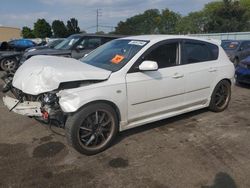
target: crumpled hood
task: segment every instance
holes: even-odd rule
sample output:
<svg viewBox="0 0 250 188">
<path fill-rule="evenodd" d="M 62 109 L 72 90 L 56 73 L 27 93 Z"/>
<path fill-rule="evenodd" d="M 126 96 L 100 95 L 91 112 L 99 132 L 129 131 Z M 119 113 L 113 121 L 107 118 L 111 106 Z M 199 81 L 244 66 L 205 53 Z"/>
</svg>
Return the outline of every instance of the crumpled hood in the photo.
<svg viewBox="0 0 250 188">
<path fill-rule="evenodd" d="M 36 95 L 54 90 L 59 87 L 60 83 L 73 81 L 96 80 L 105 80 L 109 78 L 111 71 L 106 70 L 92 66 L 77 60 L 70 58 L 50 56 L 44 56 L 35 56 L 26 61 L 16 72 L 13 79 L 13 86 L 27 94 Z"/>
</svg>

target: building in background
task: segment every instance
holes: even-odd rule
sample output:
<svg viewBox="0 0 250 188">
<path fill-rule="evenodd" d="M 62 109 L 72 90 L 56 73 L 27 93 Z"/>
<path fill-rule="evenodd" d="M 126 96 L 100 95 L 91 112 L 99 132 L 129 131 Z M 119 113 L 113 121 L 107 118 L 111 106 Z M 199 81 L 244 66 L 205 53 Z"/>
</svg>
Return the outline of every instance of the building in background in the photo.
<svg viewBox="0 0 250 188">
<path fill-rule="evenodd" d="M 21 30 L 20 28 L 8 27 L 0 26 L 0 42 L 12 40 L 10 39 L 17 39 L 21 38 Z"/>
</svg>

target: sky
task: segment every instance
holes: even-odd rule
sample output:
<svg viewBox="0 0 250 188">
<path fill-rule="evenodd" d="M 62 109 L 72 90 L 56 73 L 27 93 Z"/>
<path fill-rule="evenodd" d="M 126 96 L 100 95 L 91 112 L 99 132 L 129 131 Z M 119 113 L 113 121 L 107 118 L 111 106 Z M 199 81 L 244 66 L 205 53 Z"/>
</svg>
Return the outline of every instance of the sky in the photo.
<svg viewBox="0 0 250 188">
<path fill-rule="evenodd" d="M 78 20 L 80 28 L 88 32 L 96 32 L 96 10 L 100 8 L 99 24 L 106 27 L 101 27 L 98 29 L 106 32 L 110 32 L 116 26 L 119 21 L 124 21 L 130 17 L 143 12 L 148 9 L 163 9 L 167 8 L 183 15 L 187 15 L 190 12 L 201 10 L 203 6 L 214 0 L 0 0 L 0 25 L 5 26 L 20 27 L 27 26 L 32 28 L 35 21 L 39 18 L 44 18 L 51 24 L 52 21 L 58 19 L 65 22 L 71 18 L 75 18 Z"/>
</svg>

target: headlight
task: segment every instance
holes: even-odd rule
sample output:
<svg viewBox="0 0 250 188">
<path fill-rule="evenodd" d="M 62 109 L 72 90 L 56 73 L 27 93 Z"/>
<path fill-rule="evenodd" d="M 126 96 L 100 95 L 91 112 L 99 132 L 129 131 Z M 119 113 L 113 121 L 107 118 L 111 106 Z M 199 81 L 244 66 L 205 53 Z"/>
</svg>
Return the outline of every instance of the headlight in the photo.
<svg viewBox="0 0 250 188">
<path fill-rule="evenodd" d="M 58 102 L 58 98 L 56 94 L 52 93 L 46 93 L 45 95 L 44 93 L 43 103 L 46 104 L 51 105 L 57 102 Z"/>
</svg>

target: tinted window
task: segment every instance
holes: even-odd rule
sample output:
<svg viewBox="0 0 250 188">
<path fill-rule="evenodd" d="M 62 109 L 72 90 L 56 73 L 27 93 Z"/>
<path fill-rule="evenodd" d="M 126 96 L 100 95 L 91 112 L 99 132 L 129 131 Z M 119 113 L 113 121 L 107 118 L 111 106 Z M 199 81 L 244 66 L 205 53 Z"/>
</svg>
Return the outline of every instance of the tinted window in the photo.
<svg viewBox="0 0 250 188">
<path fill-rule="evenodd" d="M 249 49 L 250 47 L 250 42 L 243 42 L 241 46 L 241 50 Z"/>
<path fill-rule="evenodd" d="M 185 59 L 183 63 L 185 64 L 202 62 L 216 60 L 218 57 L 218 47 L 215 45 L 207 43 L 191 42 L 185 42 L 183 46 L 184 48 Z"/>
<path fill-rule="evenodd" d="M 235 41 L 223 41 L 221 45 L 224 50 L 236 50 L 238 47 L 239 46 L 239 42 Z"/>
<path fill-rule="evenodd" d="M 158 63 L 158 67 L 161 68 L 169 67 L 172 66 L 176 65 L 177 61 L 177 55 L 178 43 L 167 43 L 169 44 L 164 44 L 154 49 L 148 54 L 144 57 L 144 60 L 148 60 L 155 61 Z"/>
<path fill-rule="evenodd" d="M 110 41 L 115 39 L 116 38 L 111 38 L 106 37 L 102 38 L 102 44 L 103 44 Z"/>
<path fill-rule="evenodd" d="M 210 60 L 217 60 L 219 55 L 219 50 L 218 46 L 217 46 L 213 44 L 208 43 L 205 45 L 207 45 L 209 52 L 210 50 L 211 55 Z"/>
<path fill-rule="evenodd" d="M 84 47 L 84 49 L 94 49 L 100 46 L 101 44 L 101 38 L 85 38 L 77 45 L 80 45 Z"/>
<path fill-rule="evenodd" d="M 64 40 L 53 48 L 57 49 L 64 50 L 69 50 L 74 44 L 80 40 L 81 36 L 77 36 L 73 35 L 69 37 Z"/>
<path fill-rule="evenodd" d="M 94 49 L 100 46 L 101 44 L 101 38 L 90 38 L 88 41 L 88 47 L 86 48 L 90 49 Z"/>
</svg>

